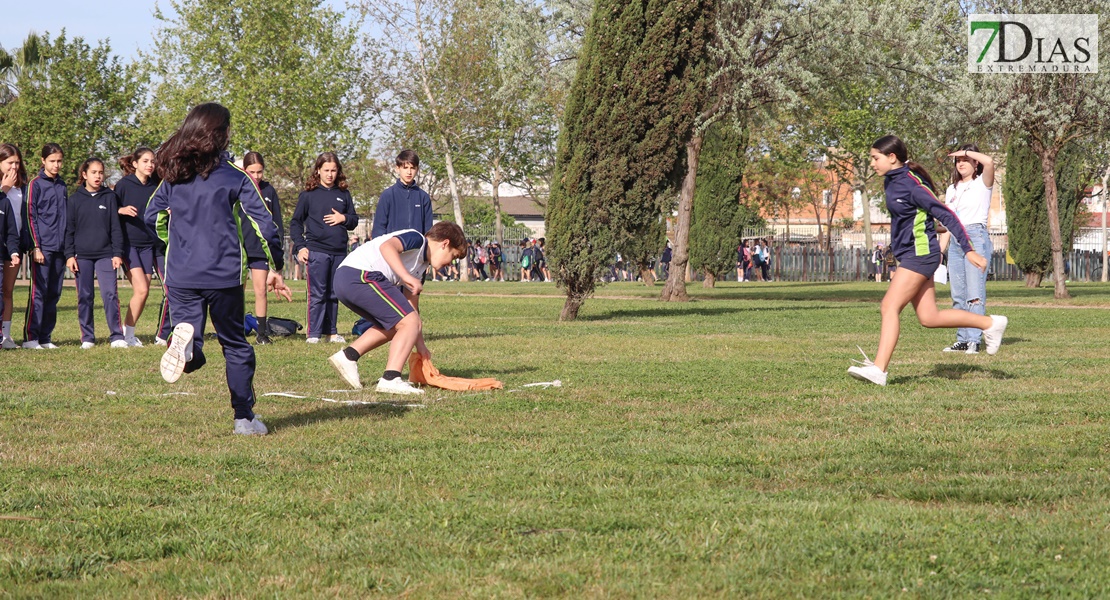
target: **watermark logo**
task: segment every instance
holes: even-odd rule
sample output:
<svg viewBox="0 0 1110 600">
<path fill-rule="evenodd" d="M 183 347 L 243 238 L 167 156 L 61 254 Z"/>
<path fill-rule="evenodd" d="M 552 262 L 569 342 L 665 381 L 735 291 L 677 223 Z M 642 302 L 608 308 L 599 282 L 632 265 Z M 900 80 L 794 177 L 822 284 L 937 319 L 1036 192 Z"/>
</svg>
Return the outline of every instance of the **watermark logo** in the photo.
<svg viewBox="0 0 1110 600">
<path fill-rule="evenodd" d="M 1014 14 L 1010 15 L 973 15 L 969 18 L 968 47 L 968 70 L 972 73 L 1041 73 L 1052 74 L 1073 73 L 1092 74 L 1098 72 L 1098 14 Z"/>
</svg>

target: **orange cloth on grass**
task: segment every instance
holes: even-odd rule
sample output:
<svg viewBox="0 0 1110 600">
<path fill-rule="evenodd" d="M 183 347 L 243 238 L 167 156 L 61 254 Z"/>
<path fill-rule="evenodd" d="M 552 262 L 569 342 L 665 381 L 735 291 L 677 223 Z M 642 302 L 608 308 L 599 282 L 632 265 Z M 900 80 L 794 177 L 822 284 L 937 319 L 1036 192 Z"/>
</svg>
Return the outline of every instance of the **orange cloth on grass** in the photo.
<svg viewBox="0 0 1110 600">
<path fill-rule="evenodd" d="M 495 378 L 472 379 L 442 375 L 430 360 L 426 360 L 418 353 L 413 353 L 409 360 L 409 381 L 452 391 L 464 391 L 502 389 L 504 384 Z"/>
</svg>

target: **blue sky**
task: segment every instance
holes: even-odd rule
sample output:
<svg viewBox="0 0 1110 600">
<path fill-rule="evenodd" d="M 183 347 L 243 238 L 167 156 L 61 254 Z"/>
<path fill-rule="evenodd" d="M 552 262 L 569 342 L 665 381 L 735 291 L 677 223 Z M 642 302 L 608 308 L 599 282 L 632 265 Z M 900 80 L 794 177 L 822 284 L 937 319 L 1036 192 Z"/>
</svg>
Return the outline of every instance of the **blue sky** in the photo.
<svg viewBox="0 0 1110 600">
<path fill-rule="evenodd" d="M 9 50 L 21 45 L 29 32 L 33 30 L 42 33 L 48 31 L 53 36 L 65 29 L 69 37 L 83 37 L 93 46 L 97 40 L 108 38 L 113 52 L 124 58 L 135 58 L 139 49 L 150 49 L 152 34 L 157 24 L 153 15 L 156 3 L 152 0 L 115 0 L 110 3 L 85 0 L 55 0 L 44 5 L 33 2 L 14 2 L 4 8 L 0 23 L 0 46 Z M 161 2 L 164 11 L 168 9 L 168 2 Z"/>
</svg>

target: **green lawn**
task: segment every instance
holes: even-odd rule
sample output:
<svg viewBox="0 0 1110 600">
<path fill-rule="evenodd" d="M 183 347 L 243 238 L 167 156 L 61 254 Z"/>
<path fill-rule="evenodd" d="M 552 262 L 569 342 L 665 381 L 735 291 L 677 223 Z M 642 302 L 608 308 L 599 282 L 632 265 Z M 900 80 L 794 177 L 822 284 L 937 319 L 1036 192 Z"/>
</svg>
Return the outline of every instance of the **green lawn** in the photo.
<svg viewBox="0 0 1110 600">
<path fill-rule="evenodd" d="M 1106 372 L 1110 362 L 1110 286 L 1074 284 L 1072 301 L 1052 302 L 1050 289 L 991 282 L 990 301 L 1012 324 L 997 357 L 941 354 L 953 332 L 922 329 L 908 310 L 886 389 L 850 379 L 845 371 L 859 344 L 871 355 L 878 338 L 878 302 L 886 284 L 724 284 L 714 291 L 691 285 L 694 302 L 674 305 L 653 301 L 659 290 L 631 284 L 604 286 L 572 324 L 554 321 L 563 302 L 552 284 L 431 283 L 423 300 L 427 339 L 440 369 L 450 375 L 501 378 L 507 389 L 488 393 L 429 392 L 416 407 L 366 391 L 348 394 L 324 360 L 337 346 L 307 346 L 301 337 L 259 349 L 257 393 L 287 392 L 311 398 L 260 397 L 256 409 L 273 433 L 261 439 L 234 436 L 218 343 L 210 342 L 206 369 L 167 386 L 158 375 L 159 348 L 79 350 L 73 289 L 66 289 L 55 351 L 0 352 L 0 597 L 407 597 L 411 598 L 966 597 L 1105 597 L 1110 595 L 1110 414 Z M 361 362 L 364 383 L 379 377 L 385 352 L 379 349 Z M 298 301 L 270 312 L 304 321 L 303 286 Z M 387 405 L 342 405 L 324 399 L 386 401 Z M 521 387 L 558 378 L 563 387 Z M 139 332 L 150 335 L 154 316 L 146 315 Z"/>
</svg>

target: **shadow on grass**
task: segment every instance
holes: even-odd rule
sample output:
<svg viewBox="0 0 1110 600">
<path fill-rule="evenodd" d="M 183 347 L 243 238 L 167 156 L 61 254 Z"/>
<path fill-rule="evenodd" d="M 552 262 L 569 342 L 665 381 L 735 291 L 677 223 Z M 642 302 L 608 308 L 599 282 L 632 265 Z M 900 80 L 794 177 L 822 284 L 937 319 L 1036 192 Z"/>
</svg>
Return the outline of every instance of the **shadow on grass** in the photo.
<svg viewBox="0 0 1110 600">
<path fill-rule="evenodd" d="M 676 305 L 660 305 L 650 308 L 612 310 L 599 314 L 580 316 L 579 320 L 590 321 L 599 321 L 623 318 L 678 316 L 716 316 L 739 313 L 756 313 L 767 312 L 827 310 L 835 307 L 810 307 L 777 305 L 764 307 L 732 307 L 695 305 L 685 303 Z"/>
<path fill-rule="evenodd" d="M 450 368 L 445 371 L 441 370 L 441 374 L 451 377 L 476 378 L 484 378 L 509 374 L 518 374 L 538 371 L 539 367 L 523 366 L 518 366 L 511 368 L 494 368 L 458 369 Z"/>
<path fill-rule="evenodd" d="M 278 431 L 284 428 L 302 427 L 325 421 L 358 418 L 368 418 L 372 420 L 383 420 L 402 417 L 412 410 L 400 404 L 384 403 L 372 406 L 358 405 L 349 405 L 329 406 L 266 421 L 268 427 L 273 430 Z"/>
<path fill-rule="evenodd" d="M 952 363 L 948 364 L 939 364 L 934 366 L 932 370 L 925 377 L 932 377 L 943 378 L 953 380 L 960 380 L 974 374 L 985 374 L 992 379 L 1006 380 L 1015 379 L 1015 376 L 1007 372 L 1001 370 L 982 367 L 977 365 L 962 363 Z"/>
<path fill-rule="evenodd" d="M 502 337 L 507 334 L 502 333 L 476 332 L 471 333 L 425 333 L 424 337 L 426 341 L 436 341 L 458 339 L 472 339 L 481 338 Z"/>
</svg>

